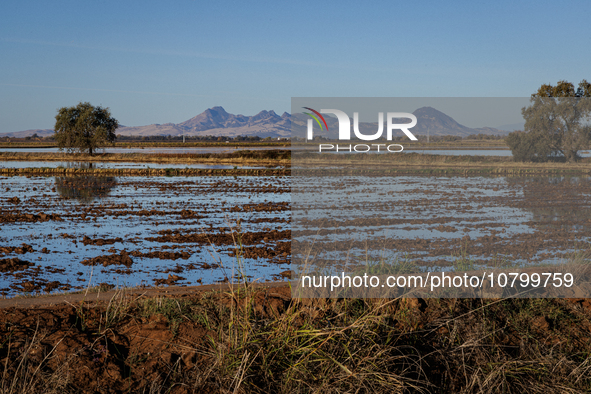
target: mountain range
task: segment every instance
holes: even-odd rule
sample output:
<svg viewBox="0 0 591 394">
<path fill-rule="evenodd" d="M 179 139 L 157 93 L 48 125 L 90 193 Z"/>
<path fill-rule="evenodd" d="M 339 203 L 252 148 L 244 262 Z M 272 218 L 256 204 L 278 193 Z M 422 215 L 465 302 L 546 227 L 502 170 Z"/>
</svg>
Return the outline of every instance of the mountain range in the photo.
<svg viewBox="0 0 591 394">
<path fill-rule="evenodd" d="M 286 111 L 280 116 L 273 111 L 264 110 L 253 116 L 238 115 L 230 114 L 220 106 L 215 106 L 188 120 L 178 124 L 170 123 L 130 127 L 120 126 L 115 133 L 126 136 L 143 136 L 166 135 L 178 136 L 182 135 L 191 136 L 253 136 L 279 138 L 289 138 L 292 132 L 291 128 L 292 122 L 301 127 L 305 127 L 309 118 L 304 114 L 289 115 Z M 460 124 L 447 115 L 431 107 L 423 107 L 412 112 L 418 119 L 417 125 L 411 130 L 414 135 L 454 135 L 463 137 L 472 134 L 498 134 L 503 135 L 513 130 L 504 130 L 500 128 L 485 127 L 481 128 L 469 128 Z M 36 134 L 42 137 L 54 134 L 52 129 L 34 129 L 16 132 L 0 134 L 0 137 L 22 138 Z M 338 124 L 336 117 L 325 116 L 328 127 L 332 132 L 326 137 L 335 137 Z M 372 135 L 377 129 L 377 123 L 360 123 L 360 132 Z"/>
</svg>

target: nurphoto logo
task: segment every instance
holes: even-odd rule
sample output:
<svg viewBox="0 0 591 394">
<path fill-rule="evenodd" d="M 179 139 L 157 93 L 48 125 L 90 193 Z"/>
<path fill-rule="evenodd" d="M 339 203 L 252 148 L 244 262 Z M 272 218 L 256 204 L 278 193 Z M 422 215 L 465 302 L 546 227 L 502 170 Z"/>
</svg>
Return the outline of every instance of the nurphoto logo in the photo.
<svg viewBox="0 0 591 394">
<path fill-rule="evenodd" d="M 329 130 L 326 120 L 322 114 L 332 114 L 336 116 L 338 121 L 338 139 L 341 141 L 351 141 L 351 124 L 350 117 L 343 111 L 335 109 L 322 109 L 318 111 L 308 107 L 302 107 L 312 112 L 303 112 L 310 117 L 307 123 L 307 140 L 310 141 L 314 139 L 314 120 L 322 130 Z M 392 142 L 393 130 L 401 130 L 410 140 L 417 141 L 417 138 L 408 130 L 417 125 L 417 118 L 412 113 L 394 112 L 388 112 L 386 116 L 386 140 Z M 333 151 L 366 152 L 374 149 L 380 152 L 380 147 L 385 147 L 387 152 L 401 152 L 403 149 L 402 145 L 396 144 L 391 144 L 386 146 L 386 144 L 361 144 L 340 146 L 337 144 L 319 144 L 319 152 L 326 151 Z M 356 138 L 363 141 L 375 141 L 382 138 L 384 129 L 384 112 L 378 112 L 378 129 L 376 133 L 368 135 L 361 133 L 359 126 L 359 112 L 353 112 L 353 132 Z M 411 123 L 398 123 L 405 119 L 410 119 Z"/>
</svg>

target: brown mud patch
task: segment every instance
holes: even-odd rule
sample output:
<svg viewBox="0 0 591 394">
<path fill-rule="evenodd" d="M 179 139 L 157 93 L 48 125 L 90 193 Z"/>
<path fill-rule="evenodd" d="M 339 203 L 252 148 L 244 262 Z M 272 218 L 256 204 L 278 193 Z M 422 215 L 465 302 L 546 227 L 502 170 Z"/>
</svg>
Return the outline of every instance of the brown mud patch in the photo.
<svg viewBox="0 0 591 394">
<path fill-rule="evenodd" d="M 18 258 L 9 258 L 7 259 L 0 259 L 0 272 L 12 272 L 26 269 L 35 265 L 33 263 L 22 260 Z"/>
<path fill-rule="evenodd" d="M 30 245 L 23 243 L 21 247 L 0 247 L 0 254 L 8 254 L 12 253 L 21 254 L 25 254 L 30 252 L 34 252 L 34 250 L 31 245 Z"/>
<path fill-rule="evenodd" d="M 123 265 L 129 268 L 133 265 L 133 261 L 129 253 L 125 251 L 121 251 L 119 254 L 115 254 L 99 256 L 89 259 L 81 261 L 80 263 L 87 266 L 102 265 L 106 267 L 110 265 Z"/>
<path fill-rule="evenodd" d="M 35 278 L 33 279 L 27 279 L 11 284 L 10 288 L 20 293 L 29 294 L 45 292 L 46 293 L 50 293 L 57 290 L 62 291 L 68 291 L 72 289 L 71 285 L 67 283 L 62 283 L 59 281 L 51 281 L 40 278 Z"/>
<path fill-rule="evenodd" d="M 135 257 L 146 258 L 153 258 L 165 260 L 174 260 L 181 259 L 186 260 L 190 258 L 191 254 L 185 251 L 181 252 L 173 252 L 161 251 L 147 252 L 133 251 L 129 253 L 129 254 Z"/>
<path fill-rule="evenodd" d="M 226 245 L 235 245 L 239 243 L 246 245 L 251 245 L 261 242 L 266 242 L 282 240 L 291 238 L 291 230 L 285 230 L 279 231 L 275 230 L 259 232 L 248 232 L 240 233 L 233 231 L 227 231 L 223 228 L 215 233 L 210 230 L 206 233 L 203 232 L 190 234 L 183 234 L 170 230 L 159 231 L 160 237 L 150 237 L 145 239 L 152 241 L 159 242 L 182 243 L 194 243 L 203 244 Z"/>
<path fill-rule="evenodd" d="M 30 223 L 52 221 L 60 221 L 64 220 L 59 216 L 54 214 L 36 213 L 38 214 L 28 213 L 21 214 L 19 213 L 13 213 L 5 212 L 0 209 L 0 223 L 6 223 L 25 222 Z"/>
<path fill-rule="evenodd" d="M 174 285 L 179 281 L 181 281 L 187 279 L 183 277 L 175 274 L 169 274 L 167 278 L 165 279 L 154 279 L 154 285 L 158 286 L 161 285 Z"/>
<path fill-rule="evenodd" d="M 119 243 L 123 242 L 122 238 L 104 239 L 99 238 L 95 239 L 92 239 L 85 235 L 82 241 L 83 245 L 94 245 L 101 246 L 110 244 Z"/>
</svg>

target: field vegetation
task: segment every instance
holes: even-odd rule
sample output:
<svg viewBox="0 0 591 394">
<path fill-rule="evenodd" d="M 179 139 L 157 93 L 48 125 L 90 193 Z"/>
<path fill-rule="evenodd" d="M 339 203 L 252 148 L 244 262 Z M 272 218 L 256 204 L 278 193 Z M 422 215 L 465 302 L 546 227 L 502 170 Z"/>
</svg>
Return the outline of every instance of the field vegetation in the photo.
<svg viewBox="0 0 591 394">
<path fill-rule="evenodd" d="M 579 299 L 291 299 L 289 287 L 255 287 L 244 285 L 228 289 L 173 296 L 142 297 L 130 291 L 115 290 L 105 302 L 82 301 L 63 305 L 31 308 L 7 308 L 0 310 L 1 393 L 90 393 L 94 392 L 181 393 L 313 393 L 371 392 L 376 393 L 551 393 L 582 393 L 591 391 L 591 302 Z"/>
</svg>

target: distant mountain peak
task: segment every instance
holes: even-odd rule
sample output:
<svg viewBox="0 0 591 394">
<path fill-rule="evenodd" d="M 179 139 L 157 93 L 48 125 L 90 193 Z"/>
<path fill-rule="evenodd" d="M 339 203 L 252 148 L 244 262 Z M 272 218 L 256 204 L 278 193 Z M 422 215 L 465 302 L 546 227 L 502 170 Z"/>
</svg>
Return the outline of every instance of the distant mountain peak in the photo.
<svg viewBox="0 0 591 394">
<path fill-rule="evenodd" d="M 417 117 L 418 123 L 413 129 L 413 133 L 420 135 L 430 134 L 431 135 L 448 135 L 465 136 L 478 133 L 478 130 L 469 128 L 460 124 L 454 119 L 448 115 L 432 107 L 427 106 L 419 108 L 412 113 Z"/>
<path fill-rule="evenodd" d="M 224 114 L 228 114 L 226 110 L 221 106 L 215 106 L 213 107 L 208 109 L 203 112 L 216 112 Z"/>
<path fill-rule="evenodd" d="M 422 107 L 415 110 L 413 113 L 415 116 L 420 115 L 431 115 L 444 116 L 449 118 L 449 116 L 438 110 L 432 107 L 428 106 L 424 107 Z"/>
<path fill-rule="evenodd" d="M 195 134 L 199 134 L 208 130 L 220 130 L 215 134 L 224 135 L 221 129 L 227 130 L 244 128 L 246 132 L 242 134 L 248 134 L 247 129 L 254 131 L 260 129 L 262 133 L 275 133 L 271 130 L 277 127 L 278 136 L 290 135 L 290 117 L 279 117 L 274 110 L 263 110 L 254 116 L 236 115 L 226 112 L 224 108 L 220 106 L 215 106 L 188 120 L 177 125 L 178 128 L 183 129 L 188 133 Z"/>
</svg>

